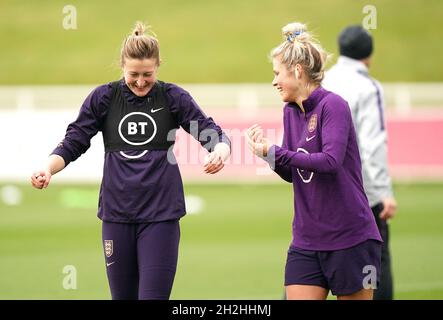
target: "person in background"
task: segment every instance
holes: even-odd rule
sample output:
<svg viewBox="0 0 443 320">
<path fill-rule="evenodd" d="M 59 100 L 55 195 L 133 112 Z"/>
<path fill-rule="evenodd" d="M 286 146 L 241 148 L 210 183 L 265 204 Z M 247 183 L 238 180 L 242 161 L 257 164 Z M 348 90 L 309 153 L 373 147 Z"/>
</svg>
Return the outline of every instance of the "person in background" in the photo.
<svg viewBox="0 0 443 320">
<path fill-rule="evenodd" d="M 336 64 L 327 72 L 322 84 L 325 88 L 339 95 L 348 102 L 350 108 L 355 129 L 362 163 L 362 172 L 364 189 L 381 235 L 383 239 L 381 262 L 381 275 L 380 284 L 374 293 L 374 300 L 388 300 L 393 299 L 393 282 L 390 251 L 389 246 L 389 219 L 393 218 L 396 212 L 397 204 L 393 194 L 392 184 L 388 169 L 387 148 L 387 135 L 384 112 L 383 92 L 380 83 L 369 75 L 368 71 L 371 65 L 373 49 L 373 39 L 367 30 L 357 24 L 345 28 L 338 36 L 338 43 L 340 54 Z"/>
</svg>

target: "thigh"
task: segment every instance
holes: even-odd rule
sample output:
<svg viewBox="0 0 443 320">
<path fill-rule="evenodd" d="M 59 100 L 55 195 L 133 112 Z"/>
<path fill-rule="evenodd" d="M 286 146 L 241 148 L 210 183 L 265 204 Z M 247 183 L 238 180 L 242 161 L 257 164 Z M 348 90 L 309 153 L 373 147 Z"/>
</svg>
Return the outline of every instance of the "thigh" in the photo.
<svg viewBox="0 0 443 320">
<path fill-rule="evenodd" d="M 318 286 L 304 285 L 290 285 L 286 287 L 286 296 L 287 300 L 326 300 L 329 290 L 323 287 Z"/>
<path fill-rule="evenodd" d="M 374 289 L 363 289 L 361 290 L 349 295 L 345 295 L 339 296 L 336 298 L 339 300 L 373 300 Z"/>
<path fill-rule="evenodd" d="M 179 220 L 172 220 L 170 221 L 151 223 L 139 226 L 137 234 L 137 251 L 139 275 L 139 299 L 159 299 L 164 300 L 169 299 L 176 271 L 178 257 L 178 253 L 180 234 Z"/>
<path fill-rule="evenodd" d="M 130 224 L 103 222 L 102 227 L 102 236 L 107 274 L 112 297 L 113 300 L 126 299 L 138 299 L 138 273 L 135 234 L 135 224 Z"/>
<path fill-rule="evenodd" d="M 286 295 L 288 300 L 299 299 L 326 299 L 328 292 L 328 285 L 320 265 L 317 252 L 315 251 L 305 250 L 297 248 L 289 248 L 285 270 L 285 277 Z"/>
</svg>

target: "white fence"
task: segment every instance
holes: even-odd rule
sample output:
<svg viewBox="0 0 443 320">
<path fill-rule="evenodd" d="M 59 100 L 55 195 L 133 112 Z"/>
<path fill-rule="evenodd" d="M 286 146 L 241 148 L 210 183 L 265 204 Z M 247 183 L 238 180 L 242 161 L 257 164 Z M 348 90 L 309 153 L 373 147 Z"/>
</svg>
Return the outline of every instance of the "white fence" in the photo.
<svg viewBox="0 0 443 320">
<path fill-rule="evenodd" d="M 273 107 L 281 105 L 281 100 L 275 89 L 269 84 L 183 84 L 182 87 L 189 91 L 198 103 L 205 108 L 238 108 L 240 112 L 249 112 L 257 109 Z M 78 110 L 86 96 L 94 89 L 95 85 L 69 85 L 65 86 L 0 86 L 0 111 L 9 109 L 18 110 L 74 109 Z M 443 107 L 443 83 L 383 83 L 387 108 L 401 113 L 405 113 L 416 107 L 436 108 Z"/>
</svg>

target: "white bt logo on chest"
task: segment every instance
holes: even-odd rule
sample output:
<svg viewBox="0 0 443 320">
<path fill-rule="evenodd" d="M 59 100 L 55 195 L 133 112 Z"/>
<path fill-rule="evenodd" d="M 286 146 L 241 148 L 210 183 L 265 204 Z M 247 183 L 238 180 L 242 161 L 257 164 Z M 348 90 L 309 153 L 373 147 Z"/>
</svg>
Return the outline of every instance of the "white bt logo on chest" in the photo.
<svg viewBox="0 0 443 320">
<path fill-rule="evenodd" d="M 128 135 L 134 135 L 138 133 L 138 129 L 140 126 L 140 131 L 144 136 L 146 127 L 149 124 L 146 122 L 128 122 Z"/>
<path fill-rule="evenodd" d="M 118 128 L 118 132 L 122 140 L 131 145 L 144 145 L 148 143 L 153 140 L 157 132 L 157 125 L 154 119 L 148 114 L 141 112 L 131 112 L 123 117 L 120 121 Z"/>
</svg>

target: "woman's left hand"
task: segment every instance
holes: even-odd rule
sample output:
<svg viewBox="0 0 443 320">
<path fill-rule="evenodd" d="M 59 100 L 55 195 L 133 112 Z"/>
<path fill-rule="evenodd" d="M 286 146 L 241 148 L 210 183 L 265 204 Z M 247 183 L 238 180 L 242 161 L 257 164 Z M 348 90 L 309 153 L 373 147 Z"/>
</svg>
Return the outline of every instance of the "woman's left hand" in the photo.
<svg viewBox="0 0 443 320">
<path fill-rule="evenodd" d="M 225 161 L 229 158 L 231 150 L 229 144 L 222 142 L 216 144 L 213 151 L 205 156 L 204 165 L 204 169 L 205 173 L 214 174 L 221 170 L 224 166 Z"/>
<path fill-rule="evenodd" d="M 205 156 L 204 165 L 204 172 L 210 174 L 214 174 L 221 170 L 224 166 L 224 164 L 223 160 L 221 156 L 218 152 L 214 151 Z"/>
</svg>

